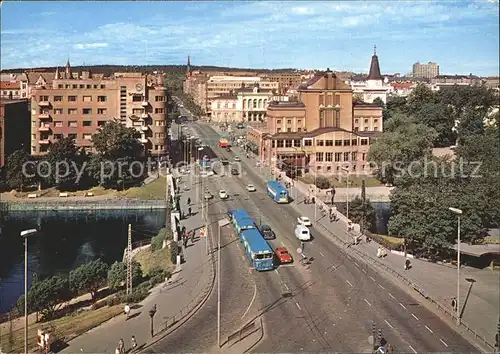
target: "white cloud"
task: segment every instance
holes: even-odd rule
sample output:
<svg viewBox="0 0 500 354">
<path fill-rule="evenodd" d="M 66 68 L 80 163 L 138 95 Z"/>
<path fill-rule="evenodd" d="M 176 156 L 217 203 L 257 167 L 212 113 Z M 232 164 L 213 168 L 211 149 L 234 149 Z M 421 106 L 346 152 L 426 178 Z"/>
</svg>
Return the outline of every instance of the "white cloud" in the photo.
<svg viewBox="0 0 500 354">
<path fill-rule="evenodd" d="M 299 7 L 292 7 L 291 9 L 292 13 L 299 15 L 310 15 L 315 13 L 315 11 L 313 8 L 309 7 L 301 6 L 297 6 Z"/>
<path fill-rule="evenodd" d="M 108 43 L 96 42 L 92 43 L 79 43 L 74 45 L 74 49 L 80 50 L 91 49 L 108 47 Z"/>
</svg>

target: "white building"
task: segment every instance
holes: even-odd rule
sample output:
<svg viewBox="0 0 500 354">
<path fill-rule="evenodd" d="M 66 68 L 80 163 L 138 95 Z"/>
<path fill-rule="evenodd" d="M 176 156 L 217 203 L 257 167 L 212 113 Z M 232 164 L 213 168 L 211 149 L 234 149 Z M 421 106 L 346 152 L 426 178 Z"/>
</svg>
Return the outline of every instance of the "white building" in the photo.
<svg viewBox="0 0 500 354">
<path fill-rule="evenodd" d="M 12 95 L 12 99 L 25 99 L 30 98 L 28 90 L 28 76 L 24 73 L 2 73 L 0 76 L 0 80 L 2 89 L 0 92 L 1 98 L 10 98 Z"/>
</svg>

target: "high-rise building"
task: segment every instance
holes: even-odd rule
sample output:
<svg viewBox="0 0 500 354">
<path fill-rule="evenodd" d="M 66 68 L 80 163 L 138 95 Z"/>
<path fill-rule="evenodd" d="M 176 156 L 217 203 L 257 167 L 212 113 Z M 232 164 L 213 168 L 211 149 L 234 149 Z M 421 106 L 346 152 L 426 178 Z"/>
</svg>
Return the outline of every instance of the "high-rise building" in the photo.
<svg viewBox="0 0 500 354">
<path fill-rule="evenodd" d="M 116 73 L 108 79 L 101 74 L 92 75 L 91 71 L 84 71 L 80 73 L 73 73 L 68 60 L 64 73 L 56 71 L 55 76 L 51 83 L 33 89 L 31 103 L 31 154 L 43 154 L 48 151 L 51 143 L 63 137 L 73 138 L 78 146 L 90 151 L 92 150 L 92 134 L 96 133 L 100 126 L 111 120 L 117 120 L 129 127 L 135 128 L 141 135 L 140 140 L 148 153 L 155 156 L 167 154 L 167 93 L 164 87 L 163 75 L 147 75 L 140 73 Z"/>
<path fill-rule="evenodd" d="M 426 64 L 422 64 L 418 62 L 416 62 L 413 66 L 413 77 L 432 78 L 433 78 L 439 75 L 439 66 L 437 63 L 433 62 L 429 62 Z"/>
</svg>

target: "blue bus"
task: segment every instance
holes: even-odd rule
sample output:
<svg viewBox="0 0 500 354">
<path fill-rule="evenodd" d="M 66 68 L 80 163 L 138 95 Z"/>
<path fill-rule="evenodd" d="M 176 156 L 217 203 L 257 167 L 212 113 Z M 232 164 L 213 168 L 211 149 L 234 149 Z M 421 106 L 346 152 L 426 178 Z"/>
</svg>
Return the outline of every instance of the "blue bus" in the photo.
<svg viewBox="0 0 500 354">
<path fill-rule="evenodd" d="M 267 188 L 268 194 L 275 202 L 280 203 L 288 203 L 289 201 L 289 196 L 288 191 L 279 181 L 275 180 L 269 180 L 267 183 Z"/>
<path fill-rule="evenodd" d="M 238 209 L 230 212 L 232 223 L 239 237 L 240 241 L 244 246 L 245 252 L 253 267 L 255 269 L 259 271 L 271 270 L 274 268 L 273 261 L 273 251 L 256 226 L 253 220 L 244 209 Z"/>
</svg>

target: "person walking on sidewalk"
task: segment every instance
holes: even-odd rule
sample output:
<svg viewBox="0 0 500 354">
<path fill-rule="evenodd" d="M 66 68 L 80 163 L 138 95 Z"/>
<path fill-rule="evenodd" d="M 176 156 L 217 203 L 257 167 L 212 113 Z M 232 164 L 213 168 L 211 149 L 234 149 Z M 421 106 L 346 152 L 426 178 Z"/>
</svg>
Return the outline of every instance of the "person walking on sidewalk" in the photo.
<svg viewBox="0 0 500 354">
<path fill-rule="evenodd" d="M 127 303 L 124 308 L 124 311 L 126 316 L 126 320 L 130 319 L 129 318 L 130 310 L 131 310 L 129 305 Z"/>
<path fill-rule="evenodd" d="M 136 339 L 134 335 L 132 335 L 131 340 L 131 349 L 133 350 L 137 347 L 137 343 Z"/>
<path fill-rule="evenodd" d="M 191 205 L 191 199 L 192 198 L 188 197 L 187 202 L 188 206 Z"/>
<path fill-rule="evenodd" d="M 120 354 L 123 354 L 125 351 L 124 345 L 124 341 L 122 337 L 119 342 L 118 347 Z"/>
</svg>

